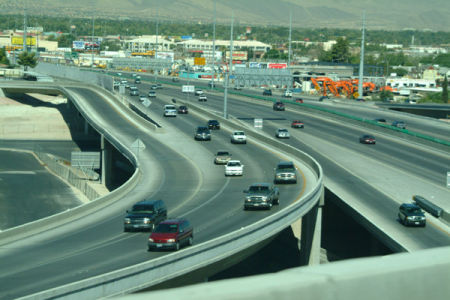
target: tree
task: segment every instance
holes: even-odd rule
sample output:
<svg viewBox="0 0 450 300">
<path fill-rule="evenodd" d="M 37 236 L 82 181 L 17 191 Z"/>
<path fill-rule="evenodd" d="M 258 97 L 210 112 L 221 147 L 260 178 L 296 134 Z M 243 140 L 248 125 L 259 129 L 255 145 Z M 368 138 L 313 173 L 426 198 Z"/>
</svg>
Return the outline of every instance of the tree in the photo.
<svg viewBox="0 0 450 300">
<path fill-rule="evenodd" d="M 6 58 L 6 53 L 4 48 L 1 48 L 0 51 L 0 64 L 4 65 L 8 65 L 8 67 L 10 63 L 7 57 Z"/>
<path fill-rule="evenodd" d="M 445 74 L 444 80 L 442 84 L 443 91 L 442 92 L 442 101 L 443 103 L 447 103 L 449 102 L 448 93 L 448 82 L 447 77 Z"/>
<path fill-rule="evenodd" d="M 35 53 L 33 52 L 30 53 L 25 51 L 20 54 L 18 58 L 18 64 L 24 66 L 24 70 L 27 71 L 28 67 L 30 67 L 34 68 L 37 64 L 37 58 L 35 57 Z"/>
<path fill-rule="evenodd" d="M 341 37 L 340 37 L 336 40 L 336 44 L 333 45 L 331 51 L 331 60 L 332 62 L 341 63 L 348 63 L 350 59 L 349 42 L 345 39 Z"/>
</svg>

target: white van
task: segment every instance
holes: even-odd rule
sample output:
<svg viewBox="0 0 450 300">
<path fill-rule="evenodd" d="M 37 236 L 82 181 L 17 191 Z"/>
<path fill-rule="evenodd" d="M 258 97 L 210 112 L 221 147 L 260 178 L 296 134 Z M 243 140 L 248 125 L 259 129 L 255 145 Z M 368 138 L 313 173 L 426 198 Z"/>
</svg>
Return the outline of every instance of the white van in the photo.
<svg viewBox="0 0 450 300">
<path fill-rule="evenodd" d="M 165 105 L 164 108 L 164 116 L 167 117 L 176 117 L 177 115 L 177 111 L 176 106 L 168 104 L 170 105 Z"/>
</svg>

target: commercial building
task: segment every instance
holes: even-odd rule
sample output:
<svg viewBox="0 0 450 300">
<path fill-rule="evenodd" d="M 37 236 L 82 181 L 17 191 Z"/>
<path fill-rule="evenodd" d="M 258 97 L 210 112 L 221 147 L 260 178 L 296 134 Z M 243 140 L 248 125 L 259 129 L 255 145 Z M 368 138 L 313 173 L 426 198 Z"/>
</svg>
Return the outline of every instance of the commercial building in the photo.
<svg viewBox="0 0 450 300">
<path fill-rule="evenodd" d="M 124 47 L 128 50 L 132 52 L 137 52 L 144 53 L 148 51 L 156 50 L 161 51 L 167 51 L 174 47 L 175 43 L 166 39 L 162 36 L 158 35 L 158 36 L 154 35 L 148 36 L 145 35 L 138 38 L 123 41 L 122 43 Z"/>
</svg>

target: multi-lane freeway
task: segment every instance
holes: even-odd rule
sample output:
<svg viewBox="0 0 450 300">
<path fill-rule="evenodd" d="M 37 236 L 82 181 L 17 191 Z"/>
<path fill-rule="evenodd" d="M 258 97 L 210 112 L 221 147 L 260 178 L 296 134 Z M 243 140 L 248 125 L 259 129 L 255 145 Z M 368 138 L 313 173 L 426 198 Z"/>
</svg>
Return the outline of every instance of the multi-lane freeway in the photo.
<svg viewBox="0 0 450 300">
<path fill-rule="evenodd" d="M 0 247 L 0 266 L 1 298 L 13 298 L 101 274 L 161 256 L 168 253 L 148 253 L 145 246 L 147 237 L 146 233 L 123 233 L 122 222 L 125 210 L 134 202 L 145 197 L 166 200 L 170 216 L 183 216 L 192 220 L 195 228 L 195 243 L 200 243 L 250 224 L 296 200 L 304 192 L 305 182 L 281 187 L 281 205 L 270 211 L 254 211 L 246 212 L 242 210 L 243 190 L 251 183 L 259 181 L 271 181 L 273 177 L 273 168 L 281 158 L 276 151 L 268 151 L 252 141 L 245 145 L 230 145 L 229 134 L 223 130 L 215 131 L 211 142 L 194 142 L 193 137 L 195 127 L 207 122 L 197 114 L 180 115 L 175 118 L 163 118 L 163 105 L 174 99 L 186 99 L 179 89 L 171 89 L 164 87 L 152 101 L 151 110 L 156 119 L 164 128 L 164 133 L 149 133 L 135 127 L 91 90 L 71 87 L 71 91 L 90 100 L 88 110 L 100 112 L 103 126 L 121 137 L 130 144 L 138 137 L 146 146 L 143 164 L 153 165 L 155 171 L 150 177 L 141 179 L 149 182 L 146 190 L 139 190 L 106 211 L 101 211 L 85 219 L 41 235 Z M 394 229 L 398 238 L 411 250 L 450 245 L 449 232 L 435 219 L 425 228 L 405 228 L 397 222 L 396 217 L 399 202 L 407 200 L 396 198 L 403 193 L 393 193 L 378 187 L 384 184 L 380 169 L 384 169 L 387 173 L 394 169 L 418 179 L 422 184 L 441 190 L 442 177 L 450 166 L 449 154 L 385 136 L 377 136 L 376 146 L 358 144 L 358 137 L 366 130 L 303 112 L 300 107 L 290 107 L 284 112 L 273 111 L 270 103 L 258 103 L 231 96 L 228 103 L 229 115 L 252 130 L 252 121 L 255 117 L 264 119 L 264 134 L 273 136 L 277 127 L 289 128 L 292 138 L 283 141 L 314 156 L 323 167 L 329 184 L 344 187 L 350 198 L 358 198 L 365 212 L 374 217 L 380 227 L 385 228 L 390 234 Z M 241 178 L 224 178 L 223 167 L 213 165 L 213 156 L 216 150 L 228 150 L 245 164 L 245 175 Z M 189 100 L 209 110 L 221 112 L 223 107 L 223 96 L 216 93 L 208 93 L 208 102 L 199 104 L 193 95 Z M 290 129 L 290 121 L 294 119 L 300 119 L 305 122 L 305 129 Z M 408 189 L 416 184 L 408 181 L 406 175 L 398 189 Z M 374 185 L 366 180 L 378 177 L 379 183 Z M 138 87 L 143 91 L 148 91 L 149 85 L 143 84 Z M 377 117 L 382 113 L 371 113 L 370 117 Z M 444 128 L 443 136 L 449 130 Z M 335 158 L 332 152 L 340 156 Z"/>
</svg>

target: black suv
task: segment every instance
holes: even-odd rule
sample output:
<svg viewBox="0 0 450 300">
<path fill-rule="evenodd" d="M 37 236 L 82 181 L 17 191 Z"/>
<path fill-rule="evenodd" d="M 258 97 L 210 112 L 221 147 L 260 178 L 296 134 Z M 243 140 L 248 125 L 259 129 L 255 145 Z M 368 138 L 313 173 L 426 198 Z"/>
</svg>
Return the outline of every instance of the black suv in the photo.
<svg viewBox="0 0 450 300">
<path fill-rule="evenodd" d="M 263 95 L 266 96 L 272 96 L 272 91 L 270 89 L 266 89 L 263 91 Z"/>
<path fill-rule="evenodd" d="M 425 227 L 426 225 L 426 218 L 424 213 L 418 205 L 413 203 L 403 203 L 399 208 L 398 219 L 406 226 L 420 226 Z"/>
<path fill-rule="evenodd" d="M 220 123 L 216 120 L 209 120 L 207 124 L 208 128 L 211 129 L 220 129 Z"/>
<path fill-rule="evenodd" d="M 275 102 L 273 105 L 273 110 L 278 111 L 283 111 L 285 110 L 285 106 L 284 103 L 280 102 Z"/>
<path fill-rule="evenodd" d="M 207 126 L 200 126 L 198 127 L 197 127 L 195 135 L 195 140 L 200 140 L 207 141 L 211 140 L 211 133 Z"/>
<path fill-rule="evenodd" d="M 159 223 L 167 218 L 167 208 L 162 200 L 145 200 L 134 204 L 131 210 L 127 210 L 127 214 L 124 219 L 124 232 L 130 231 L 153 230 Z"/>
</svg>

